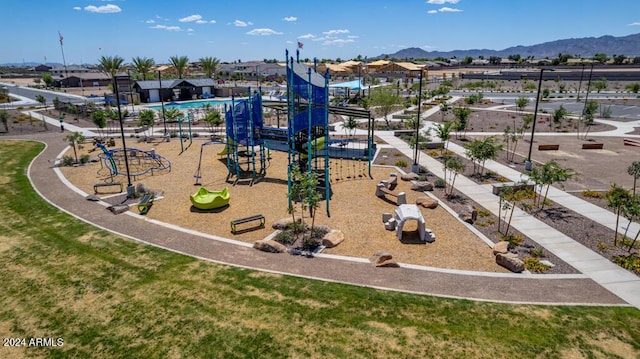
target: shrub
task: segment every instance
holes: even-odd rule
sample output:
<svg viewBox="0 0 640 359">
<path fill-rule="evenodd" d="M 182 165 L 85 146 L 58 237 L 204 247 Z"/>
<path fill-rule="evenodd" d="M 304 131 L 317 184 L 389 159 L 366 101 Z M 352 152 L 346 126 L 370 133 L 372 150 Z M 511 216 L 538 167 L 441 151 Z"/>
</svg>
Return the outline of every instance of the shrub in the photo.
<svg viewBox="0 0 640 359">
<path fill-rule="evenodd" d="M 536 247 L 531 249 L 530 249 L 529 253 L 534 257 L 540 258 L 541 257 L 545 257 L 544 250 L 542 247 Z"/>
<path fill-rule="evenodd" d="M 74 161 L 73 157 L 69 156 L 64 156 L 62 159 L 62 161 L 63 165 L 68 166 L 69 166 L 73 165 Z"/>
<path fill-rule="evenodd" d="M 640 273 L 640 258 L 637 253 L 633 253 L 627 256 L 618 256 L 614 257 L 614 262 L 620 266 L 626 269 L 631 270 L 637 273 Z"/>
<path fill-rule="evenodd" d="M 407 167 L 407 162 L 403 160 L 399 160 L 397 161 L 396 161 L 394 165 L 398 167 Z"/>
<path fill-rule="evenodd" d="M 582 196 L 592 198 L 602 199 L 605 197 L 603 193 L 595 191 L 590 190 L 586 189 L 588 190 L 584 190 L 581 192 Z"/>
<path fill-rule="evenodd" d="M 548 270 L 550 267 L 544 264 L 540 263 L 539 259 L 537 258 L 531 257 L 527 257 L 523 259 L 523 260 L 525 264 L 525 269 L 533 273 L 542 273 Z"/>
<path fill-rule="evenodd" d="M 480 217 L 485 217 L 490 215 L 491 213 L 491 212 L 485 209 L 479 209 L 481 210 L 477 210 L 477 215 Z"/>
<path fill-rule="evenodd" d="M 438 178 L 436 179 L 435 179 L 433 184 L 435 188 L 445 188 L 446 184 L 446 183 L 443 179 L 439 178 Z"/>
<path fill-rule="evenodd" d="M 510 234 L 510 235 L 502 237 L 502 240 L 506 241 L 509 243 L 508 247 L 510 248 L 514 248 L 519 245 L 524 241 L 524 237 L 521 235 Z"/>
<path fill-rule="evenodd" d="M 90 158 L 90 155 L 86 154 L 84 154 L 80 156 L 80 162 L 81 164 L 85 164 L 89 162 Z"/>
</svg>

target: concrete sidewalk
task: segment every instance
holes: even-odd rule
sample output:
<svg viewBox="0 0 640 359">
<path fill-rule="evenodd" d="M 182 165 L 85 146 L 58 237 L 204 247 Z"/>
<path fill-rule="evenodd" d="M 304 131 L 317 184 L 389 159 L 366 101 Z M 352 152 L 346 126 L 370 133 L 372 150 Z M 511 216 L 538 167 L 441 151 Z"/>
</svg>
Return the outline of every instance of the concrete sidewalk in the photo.
<svg viewBox="0 0 640 359">
<path fill-rule="evenodd" d="M 516 209 L 511 223 L 513 227 L 610 291 L 634 306 L 640 309 L 640 278 L 634 274 L 616 265 L 607 259 L 523 211 Z M 499 204 L 499 198 L 493 194 L 491 186 L 480 185 L 465 177 L 459 175 L 456 180 L 455 187 L 459 191 L 494 214 L 498 216 Z M 593 219 L 600 223 L 610 223 L 612 216 L 615 229 L 615 216 L 610 212 L 556 189 L 549 191 L 549 198 L 576 212 L 588 214 Z M 413 158 L 413 151 L 406 142 L 394 136 L 392 132 L 377 132 L 377 136 L 409 157 Z M 519 181 L 521 176 L 528 178 L 516 170 L 493 161 L 488 162 L 485 167 L 514 181 Z M 419 164 L 426 167 L 437 177 L 444 178 L 442 163 L 422 153 L 419 160 Z M 464 148 L 450 142 L 448 149 L 464 156 Z"/>
</svg>

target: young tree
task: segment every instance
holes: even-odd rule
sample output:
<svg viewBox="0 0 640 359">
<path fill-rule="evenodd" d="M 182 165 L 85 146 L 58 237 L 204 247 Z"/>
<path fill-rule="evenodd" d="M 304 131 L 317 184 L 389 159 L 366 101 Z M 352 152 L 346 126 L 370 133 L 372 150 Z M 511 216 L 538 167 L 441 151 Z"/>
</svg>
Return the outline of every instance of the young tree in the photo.
<svg viewBox="0 0 640 359">
<path fill-rule="evenodd" d="M 594 121 L 594 117 L 597 112 L 598 108 L 598 104 L 597 101 L 593 100 L 589 100 L 586 105 L 584 109 L 584 125 L 586 128 L 583 139 L 586 139 L 588 135 L 591 126 L 593 125 Z"/>
<path fill-rule="evenodd" d="M 458 174 L 465 171 L 466 167 L 462 160 L 456 156 L 451 156 L 445 158 L 443 162 L 444 175 L 445 187 L 445 195 L 450 198 L 453 194 L 454 187 L 456 178 Z M 447 178 L 449 178 L 450 183 L 447 182 Z"/>
<path fill-rule="evenodd" d="M 104 137 L 104 129 L 107 125 L 107 121 L 106 119 L 107 117 L 104 110 L 100 109 L 93 112 L 91 115 L 92 122 L 95 124 L 101 137 Z"/>
<path fill-rule="evenodd" d="M 640 196 L 634 194 L 630 199 L 626 205 L 626 214 L 630 220 L 629 224 L 626 229 L 628 229 L 632 221 L 638 221 L 640 218 Z M 640 230 L 638 230 L 632 242 L 629 246 L 628 251 L 630 252 L 634 248 L 637 241 L 640 236 Z"/>
<path fill-rule="evenodd" d="M 73 147 L 75 161 L 77 164 L 78 160 L 76 146 L 81 144 L 85 142 L 85 137 L 79 132 L 73 132 L 66 136 L 65 136 L 63 140 Z"/>
<path fill-rule="evenodd" d="M 628 190 L 614 183 L 604 196 L 608 202 L 608 206 L 614 209 L 616 213 L 616 223 L 614 233 L 614 246 L 618 247 L 617 246 L 618 233 L 619 219 L 623 208 L 627 203 L 631 197 L 631 196 Z"/>
<path fill-rule="evenodd" d="M 352 116 L 348 116 L 347 120 L 344 121 L 343 128 L 345 129 L 345 133 L 352 136 L 355 134 L 355 130 L 357 129 L 358 125 L 358 121 Z"/>
<path fill-rule="evenodd" d="M 535 166 L 532 170 L 530 177 L 536 184 L 539 189 L 540 196 L 538 196 L 536 205 L 540 207 L 540 209 L 544 209 L 545 204 L 550 186 L 555 183 L 559 183 L 562 187 L 564 182 L 576 176 L 572 169 L 561 167 L 555 160 L 551 160 L 540 166 Z M 544 196 L 542 194 L 544 189 Z"/>
<path fill-rule="evenodd" d="M 465 152 L 474 164 L 474 173 L 481 175 L 483 175 L 486 160 L 492 160 L 496 158 L 500 150 L 502 150 L 502 145 L 496 144 L 496 139 L 494 136 L 490 136 L 483 139 L 476 139 L 464 146 L 466 150 Z"/>
<path fill-rule="evenodd" d="M 554 111 L 552 119 L 553 123 L 556 125 L 556 129 L 557 129 L 561 128 L 562 124 L 562 122 L 565 118 L 568 113 L 567 111 L 562 104 L 561 104 L 559 108 Z"/>
<path fill-rule="evenodd" d="M 384 117 L 387 127 L 390 127 L 390 123 L 388 117 L 389 114 L 397 108 L 402 102 L 401 97 L 394 93 L 392 88 L 387 87 L 372 89 L 369 96 L 370 101 L 369 106 L 377 109 Z"/>
<path fill-rule="evenodd" d="M 511 129 L 509 125 L 507 125 L 504 131 L 503 136 L 503 142 L 506 148 L 506 160 L 513 162 L 519 140 L 523 138 L 524 134 L 524 130 L 522 127 L 518 129 Z"/>
<path fill-rule="evenodd" d="M 54 82 L 52 75 L 49 73 L 44 73 L 42 76 L 42 81 L 45 83 L 46 87 L 51 87 L 53 84 L 53 80 Z"/>
<path fill-rule="evenodd" d="M 603 77 L 598 80 L 592 82 L 592 84 L 597 91 L 597 93 L 599 93 L 603 90 L 607 89 L 608 85 L 607 79 Z"/>
<path fill-rule="evenodd" d="M 153 134 L 154 130 L 153 130 L 155 123 L 155 113 L 153 110 L 149 109 L 143 109 L 145 110 L 141 110 L 138 116 L 139 118 L 138 125 L 142 127 L 146 126 L 150 129 L 149 134 L 150 137 Z"/>
<path fill-rule="evenodd" d="M 517 110 L 521 112 L 523 112 L 529 102 L 529 100 L 527 97 L 521 96 L 517 98 L 515 102 Z"/>
<path fill-rule="evenodd" d="M 634 197 L 636 194 L 636 186 L 638 178 L 640 178 L 640 161 L 634 161 L 627 169 L 628 174 L 632 176 L 633 177 L 633 181 L 632 194 Z"/>
<path fill-rule="evenodd" d="M 188 70 L 189 60 L 187 56 L 171 56 L 169 60 L 170 60 L 170 62 L 174 68 L 179 79 L 182 79 L 185 74 Z"/>
<path fill-rule="evenodd" d="M 46 109 L 46 99 L 43 95 L 39 94 L 37 95 L 36 96 L 36 101 L 37 101 L 43 105 Z"/>
<path fill-rule="evenodd" d="M 467 107 L 456 107 L 453 111 L 456 120 L 454 128 L 456 132 L 456 138 L 459 138 L 459 133 L 463 131 L 463 138 L 466 137 L 466 132 L 468 124 L 468 119 L 471 113 L 471 109 Z"/>
<path fill-rule="evenodd" d="M 449 121 L 444 121 L 443 123 L 439 124 L 432 128 L 435 132 L 436 135 L 444 142 L 444 146 L 441 150 L 441 155 L 444 151 L 444 150 L 448 149 L 448 144 L 451 137 L 451 131 L 453 126 L 453 122 Z"/>
<path fill-rule="evenodd" d="M 451 107 L 449 103 L 445 100 L 441 100 L 439 105 L 441 114 L 442 116 L 442 122 L 444 123 L 447 115 L 451 109 Z"/>
<path fill-rule="evenodd" d="M 204 119 L 205 123 L 207 123 L 210 127 L 212 133 L 214 133 L 218 132 L 219 127 L 224 123 L 224 120 L 221 115 L 219 111 L 218 111 L 214 109 L 206 113 Z"/>
</svg>

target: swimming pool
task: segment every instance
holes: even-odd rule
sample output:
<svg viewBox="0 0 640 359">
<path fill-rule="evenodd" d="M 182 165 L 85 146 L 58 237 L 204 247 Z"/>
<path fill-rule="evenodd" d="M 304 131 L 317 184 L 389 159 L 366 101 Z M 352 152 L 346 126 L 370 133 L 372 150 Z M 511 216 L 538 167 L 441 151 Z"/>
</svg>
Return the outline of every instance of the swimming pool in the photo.
<svg viewBox="0 0 640 359">
<path fill-rule="evenodd" d="M 169 102 L 164 104 L 165 109 L 171 108 L 184 109 L 198 108 L 202 107 L 207 103 L 213 106 L 223 106 L 226 104 L 231 104 L 232 100 L 221 100 L 212 99 L 208 100 L 198 100 L 178 103 L 174 102 Z M 147 107 L 157 111 L 162 111 L 162 105 L 155 106 L 149 106 Z"/>
</svg>

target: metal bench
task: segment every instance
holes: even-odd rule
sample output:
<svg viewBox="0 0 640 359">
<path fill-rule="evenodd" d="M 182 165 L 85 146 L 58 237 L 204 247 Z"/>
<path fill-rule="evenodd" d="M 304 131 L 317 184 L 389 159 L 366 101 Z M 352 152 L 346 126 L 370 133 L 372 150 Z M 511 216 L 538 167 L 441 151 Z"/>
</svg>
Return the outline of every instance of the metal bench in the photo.
<svg viewBox="0 0 640 359">
<path fill-rule="evenodd" d="M 542 144 L 538 146 L 538 150 L 540 151 L 555 150 L 559 150 L 559 144 Z"/>
<path fill-rule="evenodd" d="M 255 215 L 253 216 L 248 217 L 232 220 L 230 223 L 231 227 L 231 231 L 234 235 L 237 231 L 238 232 L 236 227 L 238 224 L 242 224 L 260 220 L 260 225 L 245 230 L 253 229 L 264 228 L 265 223 L 265 219 L 263 215 Z"/>
<path fill-rule="evenodd" d="M 603 149 L 603 143 L 585 143 L 583 144 L 582 145 L 582 149 Z"/>
<path fill-rule="evenodd" d="M 138 209 L 141 215 L 146 215 L 153 204 L 154 198 L 154 194 L 150 192 L 146 192 L 143 196 L 138 204 Z"/>
<path fill-rule="evenodd" d="M 94 184 L 93 189 L 94 187 L 94 193 L 97 194 L 99 193 L 98 189 L 101 188 L 105 187 L 106 188 L 119 186 L 119 190 L 118 193 L 120 193 L 123 191 L 123 187 L 122 183 L 118 182 L 113 182 L 111 183 L 102 183 Z"/>
</svg>

